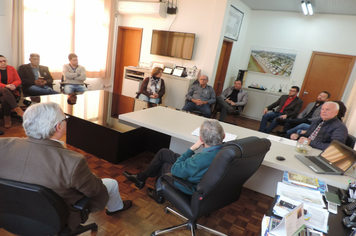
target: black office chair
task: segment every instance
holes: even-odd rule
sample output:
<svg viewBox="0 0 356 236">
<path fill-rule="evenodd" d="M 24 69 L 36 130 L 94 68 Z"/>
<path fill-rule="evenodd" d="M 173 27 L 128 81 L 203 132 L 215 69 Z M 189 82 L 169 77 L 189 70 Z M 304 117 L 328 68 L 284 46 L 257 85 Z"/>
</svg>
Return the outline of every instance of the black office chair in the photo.
<svg viewBox="0 0 356 236">
<path fill-rule="evenodd" d="M 75 231 L 71 231 L 66 225 L 68 214 L 67 206 L 63 199 L 51 190 L 45 187 L 37 185 L 2 179 L 0 179 L 0 227 L 14 234 L 23 236 L 30 235 L 77 235 L 83 232 L 90 230 L 96 231 L 98 226 L 94 223 L 84 226 L 78 227 Z M 90 198 L 84 197 L 73 206 L 82 212 L 82 222 L 83 223 L 88 219 L 89 211 L 89 202 Z"/>
<path fill-rule="evenodd" d="M 60 92 L 63 93 L 64 93 L 64 84 L 65 86 L 64 81 L 64 77 L 62 74 L 61 81 L 60 83 L 59 81 L 60 87 Z M 84 85 L 87 89 L 90 84 L 84 82 Z"/>
<path fill-rule="evenodd" d="M 170 212 L 184 219 L 187 223 L 165 229 L 155 231 L 150 235 L 160 235 L 178 229 L 186 227 L 191 230 L 192 235 L 195 235 L 195 228 L 202 229 L 218 235 L 226 235 L 215 230 L 208 228 L 197 223 L 198 218 L 211 213 L 228 205 L 238 200 L 240 196 L 243 185 L 257 170 L 260 166 L 266 154 L 270 149 L 271 143 L 269 140 L 255 137 L 231 141 L 224 144 L 223 149 L 218 153 L 210 167 L 198 185 L 197 190 L 193 195 L 188 195 L 175 188 L 166 180 L 170 178 L 190 189 L 191 184 L 184 180 L 176 177 L 170 174 L 165 175 L 160 178 L 156 185 L 157 189 L 162 189 L 163 196 L 183 215 L 181 215 L 169 207 L 165 208 L 166 213 Z"/>
<path fill-rule="evenodd" d="M 348 136 L 345 143 L 348 147 L 354 148 L 356 142 L 356 138 L 352 135 L 348 134 Z"/>
<path fill-rule="evenodd" d="M 234 118 L 233 124 L 237 125 L 236 124 L 236 118 L 240 115 L 241 115 L 243 111 L 245 106 L 238 106 L 237 108 L 237 112 L 233 115 L 231 115 L 235 117 Z M 215 118 L 218 112 L 221 112 L 221 109 L 217 103 L 213 112 L 212 118 Z"/>
</svg>

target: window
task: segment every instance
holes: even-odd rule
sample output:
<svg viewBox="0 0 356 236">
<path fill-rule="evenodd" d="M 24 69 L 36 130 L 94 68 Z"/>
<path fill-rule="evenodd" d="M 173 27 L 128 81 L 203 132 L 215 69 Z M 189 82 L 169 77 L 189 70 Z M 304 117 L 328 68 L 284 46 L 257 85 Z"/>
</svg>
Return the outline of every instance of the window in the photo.
<svg viewBox="0 0 356 236">
<path fill-rule="evenodd" d="M 68 63 L 68 56 L 70 52 L 78 54 L 79 64 L 85 67 L 87 71 L 87 77 L 105 77 L 105 73 L 107 64 L 112 62 L 107 61 L 108 56 L 110 23 L 111 13 L 111 0 L 24 0 L 24 61 L 28 62 L 29 55 L 32 53 L 39 53 L 41 57 L 41 64 L 48 66 L 51 72 L 61 72 L 64 64 Z"/>
</svg>

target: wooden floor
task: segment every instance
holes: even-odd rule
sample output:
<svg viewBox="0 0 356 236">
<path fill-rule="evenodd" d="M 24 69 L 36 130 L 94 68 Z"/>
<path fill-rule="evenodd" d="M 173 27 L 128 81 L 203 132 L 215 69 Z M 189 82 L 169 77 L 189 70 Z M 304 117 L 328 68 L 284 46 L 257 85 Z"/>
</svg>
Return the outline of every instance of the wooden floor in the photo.
<svg viewBox="0 0 356 236">
<path fill-rule="evenodd" d="M 147 196 L 146 191 L 147 187 L 153 187 L 154 179 L 148 179 L 145 189 L 139 190 L 122 175 L 123 171 L 128 171 L 134 173 L 144 170 L 155 154 L 147 152 L 116 165 L 110 163 L 67 144 L 67 148 L 83 154 L 87 159 L 90 167 L 95 174 L 102 178 L 113 178 L 118 181 L 121 195 L 124 200 L 133 200 L 133 206 L 125 212 L 112 216 L 107 216 L 104 211 L 90 214 L 90 217 L 87 223 L 96 222 L 99 227 L 97 232 L 88 232 L 81 235 L 116 236 L 126 235 L 133 236 L 150 235 L 153 231 L 183 223 L 183 222 L 172 214 L 168 214 L 164 212 L 164 207 L 170 205 L 167 201 L 161 205 L 157 204 Z M 240 199 L 236 202 L 222 209 L 213 213 L 208 217 L 202 218 L 197 222 L 232 236 L 255 236 L 260 235 L 260 226 L 263 215 L 267 213 L 273 198 L 244 188 Z M 19 120 L 13 119 L 13 127 L 5 130 L 3 127 L 3 120 L 0 120 L 0 129 L 6 132 L 1 137 L 26 137 Z M 236 123 L 241 126 L 255 130 L 258 130 L 259 122 L 238 116 Z M 187 229 L 165 235 L 191 235 Z M 0 236 L 13 235 L 0 228 Z M 211 235 L 199 230 L 196 235 Z M 233 117 L 228 117 L 227 121 L 233 122 Z"/>
</svg>

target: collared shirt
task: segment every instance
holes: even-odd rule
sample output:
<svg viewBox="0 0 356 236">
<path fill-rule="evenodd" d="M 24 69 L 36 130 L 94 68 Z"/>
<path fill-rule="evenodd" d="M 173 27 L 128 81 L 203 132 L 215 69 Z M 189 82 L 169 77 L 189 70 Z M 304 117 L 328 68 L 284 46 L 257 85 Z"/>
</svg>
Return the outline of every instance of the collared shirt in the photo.
<svg viewBox="0 0 356 236">
<path fill-rule="evenodd" d="M 292 96 L 294 97 L 288 97 L 288 98 L 281 109 L 280 110 L 279 112 L 283 113 L 284 108 L 290 104 L 297 96 Z"/>
<path fill-rule="evenodd" d="M 37 68 L 32 67 L 32 65 L 30 65 L 32 69 L 35 79 L 36 80 L 38 80 L 38 76 L 40 75 L 39 69 L 39 65 Z"/>
<path fill-rule="evenodd" d="M 63 145 L 61 146 L 65 146 L 65 142 L 55 139 L 50 139 L 52 140 L 60 143 L 61 144 Z"/>
<path fill-rule="evenodd" d="M 208 85 L 204 88 L 199 84 L 195 84 L 190 87 L 187 96 L 186 94 L 186 98 L 187 100 L 196 99 L 201 99 L 202 101 L 206 101 L 210 104 L 214 103 L 216 100 L 214 89 L 212 87 Z"/>
</svg>

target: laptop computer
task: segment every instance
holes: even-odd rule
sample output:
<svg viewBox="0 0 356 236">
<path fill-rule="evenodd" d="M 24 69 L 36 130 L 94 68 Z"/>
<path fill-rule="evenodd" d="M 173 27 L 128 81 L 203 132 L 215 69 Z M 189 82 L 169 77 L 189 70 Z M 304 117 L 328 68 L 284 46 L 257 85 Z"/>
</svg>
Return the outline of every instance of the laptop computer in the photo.
<svg viewBox="0 0 356 236">
<path fill-rule="evenodd" d="M 338 141 L 334 140 L 324 151 L 317 156 L 307 155 L 306 156 L 302 155 L 295 155 L 296 159 L 297 158 L 315 172 L 319 174 L 325 174 L 342 175 L 351 167 L 356 163 L 356 151 L 342 143 Z"/>
</svg>

